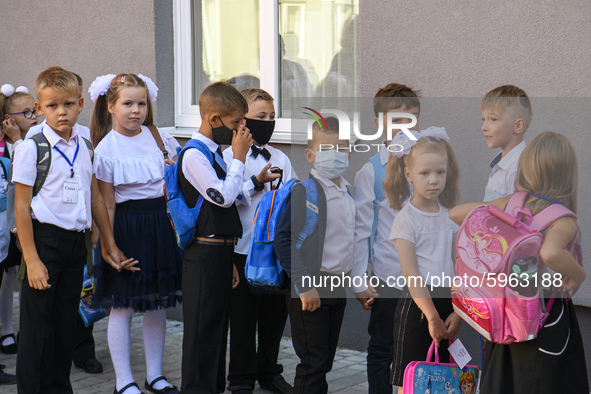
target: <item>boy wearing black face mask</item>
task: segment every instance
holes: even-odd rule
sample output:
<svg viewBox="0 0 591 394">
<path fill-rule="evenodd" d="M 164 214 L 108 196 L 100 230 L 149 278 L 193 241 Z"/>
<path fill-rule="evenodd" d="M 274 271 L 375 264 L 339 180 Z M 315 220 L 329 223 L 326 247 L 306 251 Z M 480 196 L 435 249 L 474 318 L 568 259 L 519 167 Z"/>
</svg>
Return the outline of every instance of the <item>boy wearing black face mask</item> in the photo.
<svg viewBox="0 0 591 394">
<path fill-rule="evenodd" d="M 242 236 L 242 227 L 234 201 L 242 191 L 244 168 L 247 153 L 252 143 L 251 134 L 244 124 L 244 116 L 248 111 L 248 104 L 242 95 L 232 86 L 223 81 L 208 86 L 201 95 L 199 101 L 202 123 L 198 132 L 194 132 L 192 137 L 204 143 L 212 153 L 214 158 L 213 166 L 205 155 L 197 149 L 189 149 L 179 158 L 181 169 L 180 178 L 186 178 L 189 184 L 183 192 L 188 201 L 195 201 L 200 194 L 204 199 L 197 221 L 194 241 L 186 250 L 183 261 L 183 277 L 182 281 L 184 328 L 182 366 L 182 393 L 223 392 L 225 384 L 225 347 L 231 289 L 237 286 L 239 280 L 237 271 L 232 262 L 232 255 L 237 239 Z M 231 144 L 234 152 L 234 158 L 225 165 L 219 144 Z"/>
<path fill-rule="evenodd" d="M 268 145 L 275 126 L 275 111 L 272 96 L 262 89 L 248 88 L 240 91 L 249 104 L 249 110 L 245 117 L 247 126 L 253 136 L 253 143 L 246 157 L 242 193 L 235 202 L 243 225 L 243 234 L 235 248 L 233 260 L 240 276 L 240 283 L 232 293 L 230 305 L 230 358 L 228 380 L 228 390 L 241 394 L 252 393 L 257 380 L 262 388 L 278 393 L 289 393 L 292 388 L 281 375 L 283 368 L 277 361 L 280 343 L 287 316 L 285 296 L 277 294 L 254 294 L 244 276 L 244 269 L 249 248 L 255 211 L 264 193 L 282 185 L 278 185 L 280 175 L 268 172 L 272 166 L 283 169 L 283 182 L 296 176 L 289 159 L 283 152 Z M 231 162 L 234 156 L 233 146 L 223 152 L 226 163 Z M 258 325 L 258 351 L 256 338 Z"/>
</svg>

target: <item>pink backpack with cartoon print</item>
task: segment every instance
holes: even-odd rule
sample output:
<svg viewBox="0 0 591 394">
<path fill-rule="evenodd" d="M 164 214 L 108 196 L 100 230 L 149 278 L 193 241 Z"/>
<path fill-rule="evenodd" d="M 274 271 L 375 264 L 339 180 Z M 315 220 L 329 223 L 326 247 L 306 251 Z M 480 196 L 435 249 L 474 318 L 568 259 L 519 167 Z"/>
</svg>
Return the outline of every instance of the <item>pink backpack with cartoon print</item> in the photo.
<svg viewBox="0 0 591 394">
<path fill-rule="evenodd" d="M 528 195 L 526 192 L 517 192 L 509 199 L 505 212 L 492 205 L 480 205 L 470 212 L 463 222 L 458 235 L 456 246 L 457 255 L 455 263 L 456 276 L 462 277 L 461 286 L 452 286 L 452 302 L 455 311 L 478 332 L 490 341 L 501 344 L 507 344 L 534 339 L 545 323 L 557 292 L 561 285 L 561 276 L 550 272 L 541 262 L 540 251 L 543 240 L 542 231 L 562 216 L 577 219 L 574 213 L 562 205 L 554 204 L 546 208 L 533 217 L 529 209 L 523 207 Z M 581 250 L 577 233 L 568 251 L 575 256 L 582 267 Z M 539 288 L 552 286 L 554 290 L 547 306 L 543 301 Z"/>
</svg>

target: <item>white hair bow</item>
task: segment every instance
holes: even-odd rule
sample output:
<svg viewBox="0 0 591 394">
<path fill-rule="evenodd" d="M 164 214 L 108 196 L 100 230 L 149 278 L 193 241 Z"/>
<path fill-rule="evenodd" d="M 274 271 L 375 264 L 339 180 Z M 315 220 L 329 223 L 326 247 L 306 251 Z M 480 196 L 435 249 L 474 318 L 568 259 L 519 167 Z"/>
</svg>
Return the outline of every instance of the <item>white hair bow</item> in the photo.
<svg viewBox="0 0 591 394">
<path fill-rule="evenodd" d="M 98 76 L 89 87 L 88 91 L 90 94 L 90 99 L 95 103 L 99 96 L 106 94 L 109 88 L 112 81 L 116 76 L 115 74 L 105 74 L 107 75 Z"/>
<path fill-rule="evenodd" d="M 430 137 L 441 139 L 449 142 L 450 140 L 445 127 L 438 127 L 432 126 L 417 133 L 410 131 L 418 140 L 411 139 L 405 132 L 401 131 L 395 135 L 390 144 L 391 148 L 389 150 L 395 157 L 401 158 L 405 155 L 410 154 L 413 146 L 417 143 L 419 138 Z"/>
</svg>

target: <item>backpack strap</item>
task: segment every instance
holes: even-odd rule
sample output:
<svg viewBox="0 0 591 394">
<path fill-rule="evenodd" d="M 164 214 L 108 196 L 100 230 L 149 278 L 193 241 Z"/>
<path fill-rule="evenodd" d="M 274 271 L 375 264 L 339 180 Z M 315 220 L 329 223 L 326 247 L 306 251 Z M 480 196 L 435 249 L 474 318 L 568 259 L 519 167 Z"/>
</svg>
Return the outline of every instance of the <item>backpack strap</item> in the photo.
<svg viewBox="0 0 591 394">
<path fill-rule="evenodd" d="M 377 229 L 378 221 L 379 205 L 384 199 L 383 183 L 385 176 L 386 166 L 382 165 L 380 152 L 377 153 L 368 160 L 372 164 L 374 171 L 374 192 L 375 198 L 373 201 L 373 208 L 374 212 L 371 233 L 368 241 L 369 243 L 369 260 L 374 261 L 374 254 L 373 247 Z"/>
<path fill-rule="evenodd" d="M 565 217 L 571 217 L 577 220 L 577 216 L 570 210 L 564 206 L 560 204 L 552 204 L 534 216 L 532 221 L 529 226 L 531 230 L 541 231 L 545 229 L 551 225 L 555 221 L 560 218 Z"/>
<path fill-rule="evenodd" d="M 49 169 L 51 162 L 51 151 L 49 142 L 45 136 L 43 132 L 31 136 L 31 139 L 35 142 L 37 151 L 37 173 L 34 186 L 32 195 L 34 196 L 38 194 L 42 187 L 45 182 Z"/>
<path fill-rule="evenodd" d="M 10 161 L 11 160 L 5 157 L 0 157 L 0 161 L 2 165 L 2 167 L 5 177 L 5 178 L 8 183 L 9 178 L 8 175 L 9 177 Z"/>
<path fill-rule="evenodd" d="M 163 141 L 161 136 L 160 133 L 155 125 L 151 125 L 147 126 L 151 133 L 159 148 L 162 152 L 165 160 L 170 158 L 167 150 L 165 149 Z"/>
<path fill-rule="evenodd" d="M 190 139 L 185 145 L 181 151 L 177 154 L 178 160 L 176 164 L 178 167 L 178 182 L 179 188 L 189 208 L 193 208 L 198 205 L 201 206 L 204 198 L 190 183 L 186 178 L 182 170 L 182 159 L 186 151 L 190 149 L 198 149 L 208 160 L 213 168 L 214 162 L 214 156 L 205 143 L 195 139 Z"/>
<path fill-rule="evenodd" d="M 313 178 L 308 178 L 300 183 L 306 188 L 306 221 L 304 227 L 299 234 L 296 244 L 296 248 L 299 250 L 306 238 L 314 232 L 318 223 L 319 205 L 318 200 L 318 186 Z"/>
<path fill-rule="evenodd" d="M 528 194 L 527 192 L 515 192 L 511 197 L 505 208 L 505 211 L 514 217 L 516 217 L 519 211 L 524 207 Z"/>
<path fill-rule="evenodd" d="M 94 163 L 94 148 L 92 144 L 89 140 L 84 137 L 80 136 L 86 145 L 86 146 L 88 150 L 91 161 L 91 163 Z"/>
</svg>

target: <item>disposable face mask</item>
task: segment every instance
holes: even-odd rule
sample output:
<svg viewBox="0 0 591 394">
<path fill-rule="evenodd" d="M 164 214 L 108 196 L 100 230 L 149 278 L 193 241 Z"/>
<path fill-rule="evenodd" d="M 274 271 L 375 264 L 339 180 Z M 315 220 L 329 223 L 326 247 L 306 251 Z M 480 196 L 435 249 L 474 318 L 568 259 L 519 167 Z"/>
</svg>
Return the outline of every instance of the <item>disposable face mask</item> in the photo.
<svg viewBox="0 0 591 394">
<path fill-rule="evenodd" d="M 335 150 L 327 150 L 323 151 L 315 152 L 315 157 L 314 168 L 322 175 L 330 179 L 336 178 L 346 171 L 349 165 L 348 158 L 348 153 L 343 152 L 339 152 Z"/>
<path fill-rule="evenodd" d="M 246 127 L 250 130 L 253 140 L 260 146 L 264 145 L 268 143 L 273 133 L 275 126 L 275 121 L 264 121 L 262 120 L 245 118 L 246 120 Z"/>
<path fill-rule="evenodd" d="M 219 145 L 231 145 L 232 142 L 233 132 L 231 129 L 224 125 L 220 117 L 220 122 L 222 122 L 222 126 L 218 127 L 214 127 L 210 125 L 212 128 L 212 140 Z"/>
</svg>

